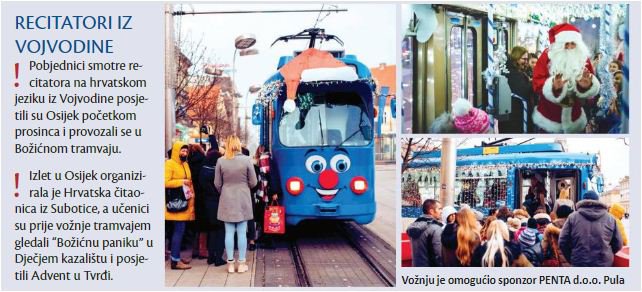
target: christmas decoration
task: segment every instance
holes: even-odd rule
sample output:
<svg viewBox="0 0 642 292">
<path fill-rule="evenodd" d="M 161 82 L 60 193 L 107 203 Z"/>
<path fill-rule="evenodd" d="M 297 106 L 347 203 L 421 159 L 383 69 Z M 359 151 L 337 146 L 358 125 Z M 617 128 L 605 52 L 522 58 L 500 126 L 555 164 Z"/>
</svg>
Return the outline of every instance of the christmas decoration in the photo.
<svg viewBox="0 0 642 292">
<path fill-rule="evenodd" d="M 608 71 L 609 64 L 613 59 L 614 52 L 613 45 L 614 40 L 611 35 L 612 25 L 611 27 L 612 19 L 611 4 L 603 4 L 603 14 L 600 20 L 600 51 L 602 54 L 601 60 L 597 69 L 598 76 L 602 85 L 600 89 L 600 95 L 603 102 L 597 103 L 603 111 L 607 111 L 612 99 L 616 94 L 614 86 L 612 73 Z"/>
</svg>

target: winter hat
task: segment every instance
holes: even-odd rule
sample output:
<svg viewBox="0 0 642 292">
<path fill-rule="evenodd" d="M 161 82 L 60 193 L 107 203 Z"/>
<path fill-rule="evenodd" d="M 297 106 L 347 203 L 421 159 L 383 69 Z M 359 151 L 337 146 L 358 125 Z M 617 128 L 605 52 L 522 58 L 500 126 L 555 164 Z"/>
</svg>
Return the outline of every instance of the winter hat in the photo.
<svg viewBox="0 0 642 292">
<path fill-rule="evenodd" d="M 569 206 L 565 205 L 560 205 L 556 211 L 556 214 L 557 218 L 567 218 L 573 211 L 573 209 Z"/>
<path fill-rule="evenodd" d="M 552 44 L 559 41 L 565 43 L 569 42 L 573 42 L 578 43 L 582 41 L 582 37 L 579 29 L 572 25 L 567 23 L 562 23 L 564 24 L 559 24 L 553 27 L 549 31 L 549 40 L 550 44 Z"/>
<path fill-rule="evenodd" d="M 454 123 L 456 129 L 461 133 L 471 134 L 472 133 L 486 133 L 489 128 L 489 118 L 485 111 L 472 107 L 469 101 L 463 98 L 458 98 L 453 105 Z"/>
<path fill-rule="evenodd" d="M 525 218 L 527 219 L 530 218 L 530 217 L 527 211 L 522 209 L 517 209 L 513 211 L 513 213 L 514 217 L 521 220 Z"/>
<path fill-rule="evenodd" d="M 544 213 L 537 213 L 539 214 L 535 214 L 533 218 L 536 220 L 537 224 L 541 225 L 545 225 L 550 223 L 551 222 L 551 218 L 548 214 Z"/>
<path fill-rule="evenodd" d="M 599 200 L 599 198 L 598 194 L 593 191 L 588 191 L 584 194 L 583 199 L 588 200 Z"/>
<path fill-rule="evenodd" d="M 442 223 L 446 224 L 447 222 L 448 224 L 447 219 L 451 214 L 455 214 L 457 212 L 455 208 L 452 206 L 447 206 L 442 209 Z"/>
<path fill-rule="evenodd" d="M 516 218 L 508 218 L 508 229 L 511 231 L 516 232 L 521 227 L 521 223 L 520 219 Z"/>
<path fill-rule="evenodd" d="M 518 240 L 523 247 L 529 247 L 533 246 L 536 242 L 538 230 L 537 229 L 529 228 L 525 228 L 520 234 Z"/>
</svg>

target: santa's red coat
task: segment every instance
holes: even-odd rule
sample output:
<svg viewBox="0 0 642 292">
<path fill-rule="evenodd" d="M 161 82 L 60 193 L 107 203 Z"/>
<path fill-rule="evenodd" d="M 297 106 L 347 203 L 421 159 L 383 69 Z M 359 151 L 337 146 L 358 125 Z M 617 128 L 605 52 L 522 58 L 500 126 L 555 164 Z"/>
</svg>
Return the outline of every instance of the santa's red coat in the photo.
<svg viewBox="0 0 642 292">
<path fill-rule="evenodd" d="M 600 85 L 599 81 L 595 75 L 589 59 L 586 62 L 586 69 L 593 74 L 592 86 L 588 90 L 581 92 L 575 87 L 564 86 L 561 93 L 557 96 L 553 93 L 552 85 L 554 77 L 549 72 L 549 65 L 548 50 L 545 50 L 539 58 L 534 69 L 532 83 L 534 91 L 539 97 L 539 101 L 533 113 L 533 122 L 540 128 L 549 133 L 579 133 L 583 132 L 587 122 L 586 116 L 579 102 L 575 102 L 572 106 L 567 106 L 559 104 L 569 95 L 574 95 L 579 98 L 590 98 L 596 96 L 599 92 Z"/>
</svg>

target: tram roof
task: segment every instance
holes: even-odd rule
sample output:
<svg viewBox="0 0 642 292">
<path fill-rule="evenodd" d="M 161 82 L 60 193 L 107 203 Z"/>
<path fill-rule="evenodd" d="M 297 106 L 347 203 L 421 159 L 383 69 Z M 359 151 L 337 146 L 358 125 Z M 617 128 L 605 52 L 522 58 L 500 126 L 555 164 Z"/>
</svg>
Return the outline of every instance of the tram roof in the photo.
<svg viewBox="0 0 642 292">
<path fill-rule="evenodd" d="M 355 70 L 359 79 L 367 79 L 371 78 L 371 73 L 368 67 L 366 66 L 357 59 L 356 55 L 346 55 L 342 57 L 335 58 L 340 61 L 351 67 L 355 68 Z M 296 57 L 294 56 L 281 56 L 278 64 L 277 69 L 279 69 Z M 275 81 L 283 81 L 284 77 L 278 71 L 270 77 L 266 82 L 267 83 Z"/>
<path fill-rule="evenodd" d="M 563 152 L 564 150 L 561 144 L 557 143 L 540 143 L 536 144 L 515 145 L 499 146 L 489 146 L 469 148 L 461 149 L 457 149 L 457 156 L 465 156 L 484 155 L 489 150 L 495 151 L 495 154 L 504 154 L 527 153 L 557 152 Z M 413 155 L 418 158 L 441 157 L 441 151 L 421 151 L 417 152 L 414 152 Z"/>
<path fill-rule="evenodd" d="M 598 162 L 596 154 L 582 153 L 554 152 L 529 152 L 482 155 L 481 153 L 476 155 L 461 155 L 458 150 L 456 165 L 459 166 L 482 165 L 513 165 L 517 166 L 522 165 L 536 165 L 540 164 L 563 165 L 594 165 Z M 432 153 L 427 157 L 418 157 L 409 163 L 409 168 L 417 168 L 436 167 L 441 164 L 440 152 L 437 157 Z"/>
</svg>

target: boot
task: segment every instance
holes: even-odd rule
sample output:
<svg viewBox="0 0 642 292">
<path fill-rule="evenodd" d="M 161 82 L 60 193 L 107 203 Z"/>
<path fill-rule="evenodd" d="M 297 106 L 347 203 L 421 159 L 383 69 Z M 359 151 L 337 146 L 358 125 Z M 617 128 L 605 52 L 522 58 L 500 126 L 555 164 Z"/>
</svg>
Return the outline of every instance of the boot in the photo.
<svg viewBox="0 0 642 292">
<path fill-rule="evenodd" d="M 227 271 L 228 269 L 228 273 L 234 273 L 235 271 L 235 261 L 233 260 L 228 260 L 227 262 L 228 266 Z"/>
<path fill-rule="evenodd" d="M 241 273 L 247 272 L 249 269 L 250 268 L 246 265 L 246 261 L 241 261 L 239 260 L 238 272 Z"/>
<path fill-rule="evenodd" d="M 184 270 L 191 269 L 191 266 L 187 264 L 185 264 L 181 261 L 172 261 L 171 264 L 171 269 L 174 270 Z"/>
</svg>

